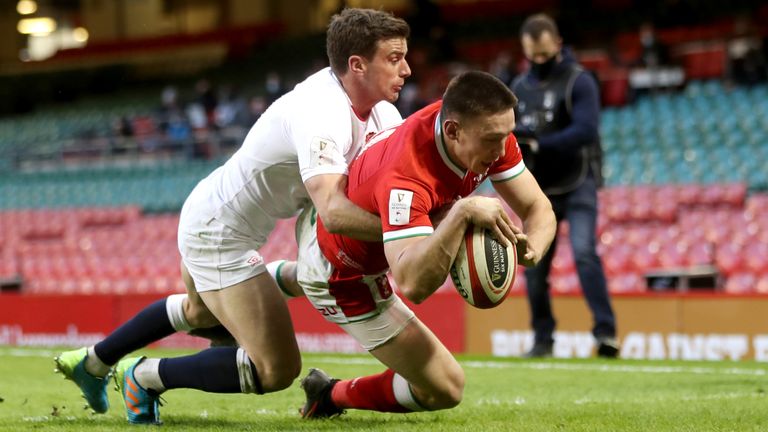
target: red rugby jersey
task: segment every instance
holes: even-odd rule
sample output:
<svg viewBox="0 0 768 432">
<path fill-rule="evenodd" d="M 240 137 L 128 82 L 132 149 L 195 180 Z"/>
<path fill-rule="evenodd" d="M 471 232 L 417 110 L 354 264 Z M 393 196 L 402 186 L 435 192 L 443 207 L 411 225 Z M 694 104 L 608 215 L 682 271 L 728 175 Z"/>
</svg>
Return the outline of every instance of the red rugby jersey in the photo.
<svg viewBox="0 0 768 432">
<path fill-rule="evenodd" d="M 471 193 L 488 177 L 493 181 L 504 181 L 519 175 L 525 168 L 517 141 L 511 133 L 507 140 L 505 156 L 496 161 L 486 173 L 479 174 L 463 169 L 450 159 L 443 139 L 440 116 L 442 102 L 438 101 L 409 116 L 400 126 L 382 131 L 373 137 L 349 168 L 348 197 L 358 206 L 381 217 L 384 242 L 408 237 L 429 235 L 434 231 L 429 215 L 433 211 Z M 333 265 L 339 275 L 376 274 L 388 269 L 382 242 L 366 242 L 327 232 L 322 225 L 322 221 L 318 221 L 318 241 L 323 254 Z"/>
</svg>

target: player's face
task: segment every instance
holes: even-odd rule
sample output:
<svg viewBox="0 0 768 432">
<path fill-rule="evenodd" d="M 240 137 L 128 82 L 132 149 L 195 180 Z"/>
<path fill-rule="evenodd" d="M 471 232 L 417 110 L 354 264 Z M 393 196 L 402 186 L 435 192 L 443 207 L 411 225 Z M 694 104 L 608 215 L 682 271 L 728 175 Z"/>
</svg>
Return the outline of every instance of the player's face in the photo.
<svg viewBox="0 0 768 432">
<path fill-rule="evenodd" d="M 505 155 L 507 137 L 514 131 L 515 121 L 514 110 L 510 110 L 501 113 L 488 116 L 481 116 L 475 119 L 466 120 L 458 125 L 456 153 L 460 163 L 464 167 L 475 173 L 482 174 L 486 173 L 493 163 Z"/>
<path fill-rule="evenodd" d="M 402 38 L 394 38 L 377 42 L 377 49 L 372 59 L 366 61 L 367 65 L 366 76 L 366 89 L 371 99 L 378 100 L 385 100 L 392 103 L 396 101 L 407 77 L 412 73 L 405 58 L 407 51 L 407 41 Z"/>
</svg>

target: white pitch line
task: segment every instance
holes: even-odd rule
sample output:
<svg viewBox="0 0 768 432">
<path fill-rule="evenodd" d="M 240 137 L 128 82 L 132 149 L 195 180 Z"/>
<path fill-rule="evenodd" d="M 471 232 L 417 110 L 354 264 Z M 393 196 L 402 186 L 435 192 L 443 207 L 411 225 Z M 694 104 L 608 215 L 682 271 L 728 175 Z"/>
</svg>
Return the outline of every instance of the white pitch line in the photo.
<svg viewBox="0 0 768 432">
<path fill-rule="evenodd" d="M 490 361 L 459 361 L 465 368 L 489 369 L 487 368 L 504 369 L 562 370 L 567 371 L 609 372 L 630 373 L 665 374 L 689 373 L 694 374 L 712 374 L 758 376 L 768 376 L 768 370 L 764 369 L 700 367 L 698 366 L 651 366 L 629 365 L 583 364 L 577 364 L 554 362 L 512 362 Z M 380 364 L 377 360 L 370 358 L 354 358 L 344 359 L 332 357 L 315 357 L 315 361 L 336 364 L 354 364 L 367 365 Z"/>
<path fill-rule="evenodd" d="M 592 364 L 580 364 L 549 362 L 538 362 L 528 363 L 518 362 L 514 363 L 487 361 L 467 361 L 461 363 L 467 367 L 512 369 L 519 368 L 525 369 L 546 370 L 587 371 L 633 373 L 666 374 L 688 373 L 693 374 L 713 374 L 759 376 L 768 376 L 768 370 L 764 369 L 730 368 L 723 368 L 692 366 L 656 366 Z"/>
<path fill-rule="evenodd" d="M 13 357 L 50 357 L 52 358 L 63 351 L 56 352 L 49 350 L 30 349 L 20 348 L 5 348 L 0 350 L 0 355 L 5 355 Z"/>
<path fill-rule="evenodd" d="M 724 368 L 693 366 L 649 366 L 618 364 L 577 364 L 547 361 L 543 362 L 514 362 L 492 361 L 459 361 L 464 367 L 475 369 L 517 369 L 579 371 L 596 372 L 632 373 L 661 374 L 674 374 L 685 373 L 701 375 L 706 374 L 749 376 L 768 376 L 768 369 L 757 368 L 753 369 L 733 367 L 729 368 Z M 353 365 L 351 364 L 368 365 L 381 364 L 374 358 L 357 357 L 344 358 L 324 356 L 322 357 L 313 357 L 312 361 L 323 363 Z M 0 349 L 0 355 L 6 355 L 16 357 L 53 357 L 58 353 L 53 351 L 18 348 Z"/>
</svg>

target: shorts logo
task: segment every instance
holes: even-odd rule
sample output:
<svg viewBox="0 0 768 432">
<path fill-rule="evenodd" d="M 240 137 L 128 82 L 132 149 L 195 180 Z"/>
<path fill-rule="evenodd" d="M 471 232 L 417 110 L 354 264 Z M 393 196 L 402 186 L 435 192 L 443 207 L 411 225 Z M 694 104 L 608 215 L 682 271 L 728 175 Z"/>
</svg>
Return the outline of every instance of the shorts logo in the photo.
<svg viewBox="0 0 768 432">
<path fill-rule="evenodd" d="M 255 266 L 263 263 L 263 258 L 259 255 L 257 254 L 252 256 L 247 260 L 247 264 L 253 267 Z"/>
<path fill-rule="evenodd" d="M 410 221 L 410 212 L 413 195 L 412 191 L 397 189 L 392 189 L 390 193 L 389 206 L 389 225 L 407 225 Z"/>
</svg>

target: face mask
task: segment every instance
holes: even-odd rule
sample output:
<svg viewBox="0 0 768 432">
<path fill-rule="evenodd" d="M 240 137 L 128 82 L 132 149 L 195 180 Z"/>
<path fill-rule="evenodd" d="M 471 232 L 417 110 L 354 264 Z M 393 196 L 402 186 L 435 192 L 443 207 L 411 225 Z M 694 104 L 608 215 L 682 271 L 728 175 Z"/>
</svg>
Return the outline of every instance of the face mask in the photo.
<svg viewBox="0 0 768 432">
<path fill-rule="evenodd" d="M 540 63 L 531 62 L 531 73 L 539 79 L 544 79 L 548 77 L 551 73 L 555 66 L 557 61 L 556 56 L 553 56 L 544 62 Z"/>
</svg>

